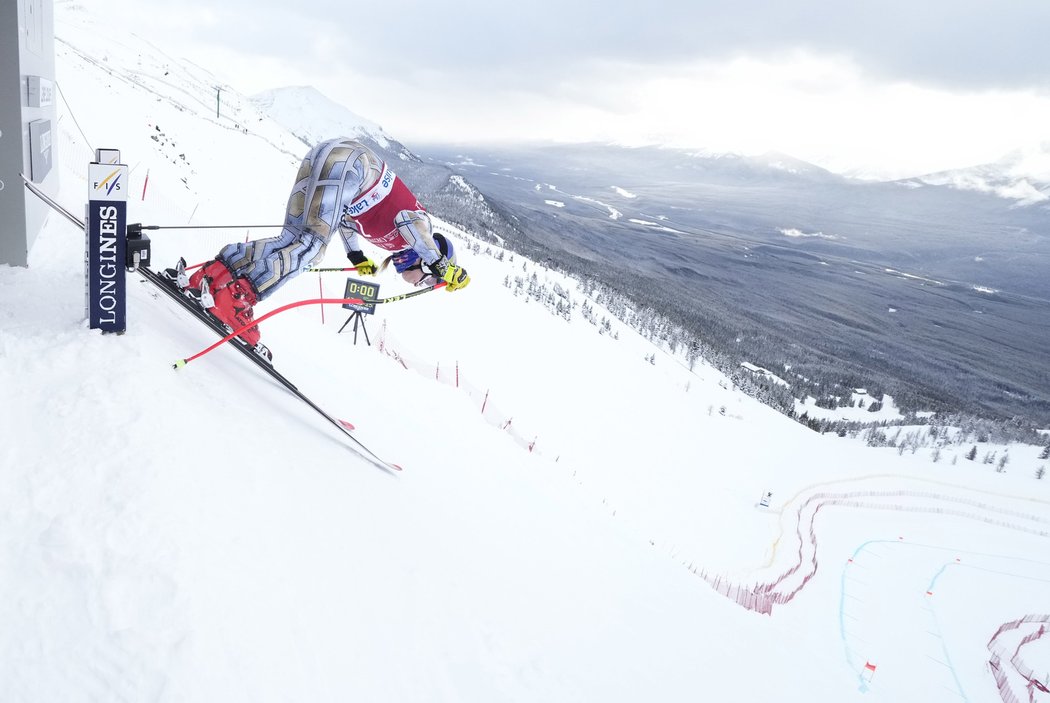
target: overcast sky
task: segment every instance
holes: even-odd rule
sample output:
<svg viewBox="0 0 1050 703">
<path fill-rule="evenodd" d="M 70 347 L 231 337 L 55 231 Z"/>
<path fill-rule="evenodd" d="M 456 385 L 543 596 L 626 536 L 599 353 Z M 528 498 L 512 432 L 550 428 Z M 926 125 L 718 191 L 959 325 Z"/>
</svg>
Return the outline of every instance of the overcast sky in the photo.
<svg viewBox="0 0 1050 703">
<path fill-rule="evenodd" d="M 240 91 L 249 94 L 286 85 L 312 85 L 405 143 L 506 141 L 539 139 L 664 144 L 717 151 L 782 151 L 830 168 L 900 176 L 991 161 L 1016 148 L 1050 141 L 1050 0 L 696 0 L 662 0 L 618 6 L 607 1 L 539 0 L 511 5 L 494 0 L 342 2 L 338 1 L 205 0 L 101 0 L 124 13 L 136 31 L 170 53 L 191 58 Z"/>
</svg>

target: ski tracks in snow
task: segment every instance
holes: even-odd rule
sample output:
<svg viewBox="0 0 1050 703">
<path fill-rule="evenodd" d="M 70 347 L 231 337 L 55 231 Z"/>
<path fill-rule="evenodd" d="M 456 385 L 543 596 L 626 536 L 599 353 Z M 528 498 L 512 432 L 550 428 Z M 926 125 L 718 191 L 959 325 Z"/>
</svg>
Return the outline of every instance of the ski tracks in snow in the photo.
<svg viewBox="0 0 1050 703">
<path fill-rule="evenodd" d="M 1050 588 L 1050 565 L 1044 541 L 1050 538 L 1050 506 L 1039 500 L 977 492 L 931 481 L 921 489 L 884 488 L 862 478 L 855 490 L 832 490 L 841 484 L 826 484 L 803 491 L 780 510 L 792 525 L 775 540 L 765 572 L 776 564 L 779 547 L 789 545 L 790 566 L 774 576 L 752 584 L 702 571 L 696 572 L 717 591 L 749 610 L 768 615 L 800 596 L 815 579 L 821 562 L 840 565 L 838 596 L 838 624 L 847 666 L 858 676 L 858 690 L 886 700 L 940 699 L 983 700 L 994 684 L 1004 703 L 1030 699 L 1043 685 L 1040 664 L 1026 659 L 1048 628 L 1044 593 Z M 871 512 L 870 532 L 884 537 L 862 540 L 843 555 L 851 536 L 836 534 L 835 510 Z M 970 616 L 974 598 L 992 601 L 1014 621 L 977 621 Z M 834 588 L 823 582 L 816 595 L 834 599 Z M 884 536 L 894 523 L 904 534 Z M 983 678 L 966 677 L 975 670 L 983 670 Z"/>
</svg>

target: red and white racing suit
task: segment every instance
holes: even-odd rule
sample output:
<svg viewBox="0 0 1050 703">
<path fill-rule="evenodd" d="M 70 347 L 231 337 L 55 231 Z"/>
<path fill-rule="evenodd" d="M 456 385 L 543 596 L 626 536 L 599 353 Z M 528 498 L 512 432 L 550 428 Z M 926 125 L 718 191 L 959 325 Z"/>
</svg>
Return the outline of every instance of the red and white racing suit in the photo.
<svg viewBox="0 0 1050 703">
<path fill-rule="evenodd" d="M 359 235 L 380 248 L 393 253 L 411 249 L 428 265 L 440 262 L 442 255 L 433 238 L 431 222 L 423 207 L 403 182 L 376 153 L 360 142 L 344 138 L 326 141 L 314 147 L 303 159 L 287 207 L 283 230 L 278 236 L 244 243 L 233 243 L 223 248 L 219 256 L 236 278 L 246 277 L 263 301 L 283 284 L 322 258 L 333 233 L 338 228 L 350 258 L 357 263 L 366 259 L 361 251 Z"/>
</svg>

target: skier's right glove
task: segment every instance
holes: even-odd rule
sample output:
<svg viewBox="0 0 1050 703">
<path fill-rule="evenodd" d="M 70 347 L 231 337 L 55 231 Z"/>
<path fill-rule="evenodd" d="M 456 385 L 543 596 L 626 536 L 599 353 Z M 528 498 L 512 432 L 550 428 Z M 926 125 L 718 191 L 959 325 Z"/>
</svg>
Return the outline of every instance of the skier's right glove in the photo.
<svg viewBox="0 0 1050 703">
<path fill-rule="evenodd" d="M 371 276 L 376 275 L 378 268 L 375 262 L 361 252 L 353 251 L 355 252 L 348 252 L 347 257 L 354 265 L 356 272 L 365 276 Z"/>
</svg>

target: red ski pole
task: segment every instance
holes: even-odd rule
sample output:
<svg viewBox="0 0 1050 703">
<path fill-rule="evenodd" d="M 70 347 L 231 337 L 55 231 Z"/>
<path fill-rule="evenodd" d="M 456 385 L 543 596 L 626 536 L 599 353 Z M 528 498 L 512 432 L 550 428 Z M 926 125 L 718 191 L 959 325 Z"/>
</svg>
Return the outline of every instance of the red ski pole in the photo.
<svg viewBox="0 0 1050 703">
<path fill-rule="evenodd" d="M 387 303 L 414 297 L 448 285 L 443 281 L 420 290 L 409 293 L 377 300 L 370 300 L 358 298 L 324 298 L 304 300 L 287 304 L 265 314 L 253 322 L 234 331 L 210 346 L 187 358 L 177 361 L 173 366 L 177 369 L 207 354 L 233 338 L 273 316 L 294 308 L 306 305 L 323 304 L 347 304 L 366 305 Z"/>
</svg>

